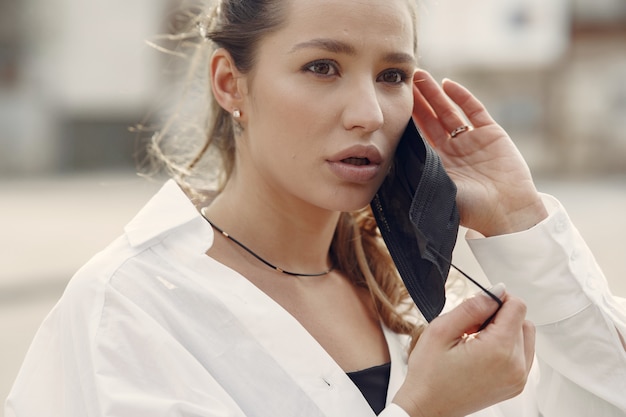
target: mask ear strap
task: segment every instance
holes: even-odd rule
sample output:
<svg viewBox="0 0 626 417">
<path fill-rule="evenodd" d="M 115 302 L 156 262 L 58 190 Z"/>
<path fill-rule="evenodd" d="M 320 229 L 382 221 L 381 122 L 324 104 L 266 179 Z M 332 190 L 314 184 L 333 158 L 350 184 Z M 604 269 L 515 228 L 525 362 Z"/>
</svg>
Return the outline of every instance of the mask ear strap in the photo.
<svg viewBox="0 0 626 417">
<path fill-rule="evenodd" d="M 479 327 L 478 331 L 482 330 L 491 322 L 498 312 L 502 306 L 503 302 L 500 298 L 495 295 L 481 284 L 455 265 L 450 260 L 440 253 L 433 248 L 430 248 L 430 250 L 437 255 L 471 282 L 483 291 L 487 295 L 495 301 L 498 305 L 498 307 L 494 313 Z"/>
</svg>

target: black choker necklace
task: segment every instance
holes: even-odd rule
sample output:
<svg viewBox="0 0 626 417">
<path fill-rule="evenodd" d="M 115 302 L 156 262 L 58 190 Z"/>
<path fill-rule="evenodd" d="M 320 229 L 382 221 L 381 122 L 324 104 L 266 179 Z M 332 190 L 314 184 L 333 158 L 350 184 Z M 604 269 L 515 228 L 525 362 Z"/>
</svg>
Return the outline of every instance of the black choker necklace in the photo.
<svg viewBox="0 0 626 417">
<path fill-rule="evenodd" d="M 330 273 L 333 269 L 332 265 L 329 269 L 319 273 L 298 273 L 287 271 L 270 263 L 258 255 L 246 246 L 231 236 L 226 232 L 221 229 L 210 221 L 204 212 L 204 206 L 200 211 L 205 220 L 217 231 L 225 237 L 233 242 L 252 255 L 257 259 L 266 265 L 275 270 L 281 273 L 293 276 L 311 277 L 322 276 Z"/>
</svg>

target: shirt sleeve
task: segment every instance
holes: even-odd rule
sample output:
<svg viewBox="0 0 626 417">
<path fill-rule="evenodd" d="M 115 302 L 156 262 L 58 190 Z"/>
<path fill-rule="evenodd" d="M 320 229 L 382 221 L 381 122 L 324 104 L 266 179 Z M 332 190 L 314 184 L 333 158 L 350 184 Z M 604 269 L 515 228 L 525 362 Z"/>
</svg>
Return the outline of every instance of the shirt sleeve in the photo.
<svg viewBox="0 0 626 417">
<path fill-rule="evenodd" d="M 490 282 L 504 282 L 508 292 L 522 298 L 528 306 L 528 319 L 534 323 L 537 329 L 536 353 L 541 375 L 537 388 L 539 407 L 544 417 L 568 416 L 573 417 L 594 415 L 611 416 L 623 416 L 626 411 L 626 356 L 624 344 L 626 337 L 626 301 L 612 295 L 605 277 L 586 244 L 559 202 L 551 196 L 542 195 L 549 212 L 548 218 L 529 230 L 512 234 L 485 238 L 473 231 L 467 232 L 468 243 Z"/>
<path fill-rule="evenodd" d="M 401 407 L 394 403 L 390 403 L 390 404 L 386 406 L 384 410 L 379 414 L 379 417 L 410 417 L 408 413 L 403 409 Z"/>
</svg>

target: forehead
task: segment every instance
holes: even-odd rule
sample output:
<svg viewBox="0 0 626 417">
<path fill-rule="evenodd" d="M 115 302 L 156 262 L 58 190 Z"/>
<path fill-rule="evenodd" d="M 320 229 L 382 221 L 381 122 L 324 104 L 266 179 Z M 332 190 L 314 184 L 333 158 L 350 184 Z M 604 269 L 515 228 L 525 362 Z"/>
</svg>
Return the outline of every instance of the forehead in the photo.
<svg viewBox="0 0 626 417">
<path fill-rule="evenodd" d="M 396 49 L 406 53 L 415 53 L 415 22 L 409 0 L 285 0 L 286 6 L 284 23 L 281 29 L 277 32 L 275 41 L 290 44 L 295 44 L 319 37 L 332 38 L 365 47 L 383 46 L 389 49 Z"/>
</svg>

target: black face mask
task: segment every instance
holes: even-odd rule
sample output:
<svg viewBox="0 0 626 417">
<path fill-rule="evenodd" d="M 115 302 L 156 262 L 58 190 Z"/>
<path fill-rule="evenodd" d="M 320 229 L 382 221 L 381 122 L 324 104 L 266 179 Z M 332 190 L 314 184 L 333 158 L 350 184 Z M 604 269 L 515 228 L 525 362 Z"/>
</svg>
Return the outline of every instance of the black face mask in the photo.
<svg viewBox="0 0 626 417">
<path fill-rule="evenodd" d="M 449 272 L 451 255 L 456 242 L 459 224 L 459 215 L 456 204 L 456 187 L 445 171 L 438 154 L 423 140 L 411 118 L 399 144 L 392 169 L 372 201 L 371 206 L 379 229 L 394 262 L 413 300 L 426 319 L 430 322 L 442 312 L 445 302 L 445 282 Z"/>
</svg>

